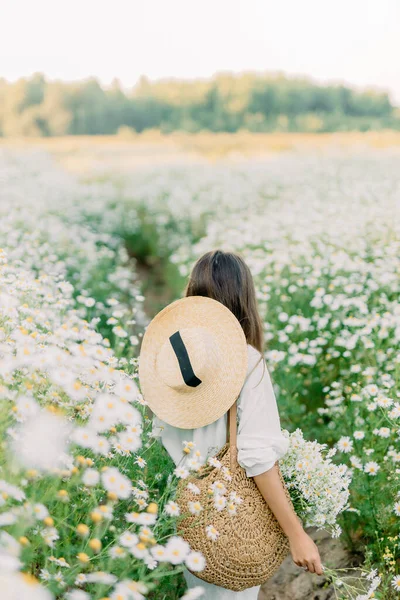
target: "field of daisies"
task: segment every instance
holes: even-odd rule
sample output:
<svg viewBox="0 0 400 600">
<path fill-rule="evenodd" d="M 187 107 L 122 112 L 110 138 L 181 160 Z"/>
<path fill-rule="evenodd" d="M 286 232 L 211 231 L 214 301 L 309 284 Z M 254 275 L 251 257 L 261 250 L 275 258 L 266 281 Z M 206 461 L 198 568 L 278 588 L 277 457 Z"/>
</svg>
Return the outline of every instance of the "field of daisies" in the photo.
<svg viewBox="0 0 400 600">
<path fill-rule="evenodd" d="M 400 153 L 391 150 L 276 156 L 264 161 L 145 167 L 116 180 L 93 173 L 82 182 L 59 167 L 45 152 L 0 150 L 0 587 L 3 600 L 117 600 L 201 598 L 202 588 L 186 591 L 181 574 L 186 567 L 197 573 L 204 568 L 204 557 L 175 533 L 184 511 L 198 516 L 204 509 L 196 499 L 196 486 L 191 483 L 192 501 L 182 509 L 175 496 L 176 484 L 209 460 L 218 468 L 213 457 L 202 457 L 190 444 L 182 447 L 182 463 L 175 470 L 161 447 L 137 382 L 137 360 L 141 337 L 151 315 L 144 313 L 145 295 L 151 293 L 151 273 L 155 273 L 172 300 L 180 295 L 194 259 L 215 247 L 242 252 L 254 275 L 267 340 L 266 359 L 274 382 L 283 428 L 291 443 L 281 467 L 297 511 L 305 525 L 325 529 L 334 537 L 339 536 L 358 560 L 356 571 L 341 573 L 326 563 L 327 580 L 338 599 L 396 598 L 400 592 L 400 487 L 399 482 L 400 342 Z M 210 503 L 240 519 L 241 498 L 228 492 L 229 472 L 221 472 L 221 484 L 210 491 Z M 217 545 L 219 533 L 210 522 L 204 534 Z M 150 280 L 143 278 L 145 264 Z"/>
</svg>

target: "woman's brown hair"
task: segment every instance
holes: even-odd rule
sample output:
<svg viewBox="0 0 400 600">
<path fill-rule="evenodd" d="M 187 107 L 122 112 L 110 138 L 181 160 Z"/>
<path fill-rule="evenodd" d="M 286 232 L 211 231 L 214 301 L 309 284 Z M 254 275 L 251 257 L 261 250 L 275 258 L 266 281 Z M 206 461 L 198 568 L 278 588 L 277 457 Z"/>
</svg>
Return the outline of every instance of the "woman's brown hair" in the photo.
<svg viewBox="0 0 400 600">
<path fill-rule="evenodd" d="M 192 296 L 196 295 L 209 297 L 218 301 L 225 305 L 237 318 L 242 327 L 248 344 L 259 350 L 262 355 L 264 351 L 264 338 L 262 322 L 258 310 L 254 282 L 250 269 L 240 254 L 232 252 L 226 252 L 216 249 L 206 253 L 197 260 L 192 269 L 185 291 L 185 296 Z"/>
</svg>

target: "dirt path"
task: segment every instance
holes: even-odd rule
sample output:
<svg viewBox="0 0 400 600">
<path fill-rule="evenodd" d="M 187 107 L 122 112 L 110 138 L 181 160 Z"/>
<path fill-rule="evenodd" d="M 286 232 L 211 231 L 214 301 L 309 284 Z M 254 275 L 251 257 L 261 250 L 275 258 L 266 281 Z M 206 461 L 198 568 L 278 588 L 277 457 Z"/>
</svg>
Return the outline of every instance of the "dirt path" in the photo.
<svg viewBox="0 0 400 600">
<path fill-rule="evenodd" d="M 336 598 L 334 591 L 325 578 L 310 574 L 295 565 L 289 555 L 282 564 L 280 568 L 274 576 L 266 583 L 262 587 L 257 600 L 330 600 Z M 319 549 L 321 555 L 322 563 L 326 563 L 333 568 L 343 568 L 348 567 L 355 562 L 355 558 L 348 553 L 340 540 L 330 538 L 328 534 L 324 532 L 310 531 L 309 533 L 316 543 Z"/>
<path fill-rule="evenodd" d="M 136 265 L 136 269 L 139 279 L 142 283 L 142 290 L 145 299 L 143 303 L 144 310 L 149 318 L 153 318 L 157 313 L 173 299 L 170 291 L 163 281 L 152 268 L 145 264 L 137 262 Z"/>
</svg>

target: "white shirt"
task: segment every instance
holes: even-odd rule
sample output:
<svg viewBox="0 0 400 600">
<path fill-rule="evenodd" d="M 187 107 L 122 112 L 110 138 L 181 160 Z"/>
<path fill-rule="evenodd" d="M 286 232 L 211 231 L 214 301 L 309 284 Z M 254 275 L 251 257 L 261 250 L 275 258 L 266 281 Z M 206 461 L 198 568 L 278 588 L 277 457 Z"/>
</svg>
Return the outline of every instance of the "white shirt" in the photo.
<svg viewBox="0 0 400 600">
<path fill-rule="evenodd" d="M 243 386 L 238 399 L 238 426 L 237 435 L 238 463 L 245 469 L 247 476 L 252 477 L 260 474 L 272 468 L 275 462 L 287 452 L 289 441 L 281 432 L 280 421 L 275 394 L 265 360 L 259 351 L 248 343 L 248 377 Z M 204 461 L 210 456 L 214 456 L 226 442 L 227 412 L 224 415 L 209 425 L 193 429 L 183 429 L 174 427 L 154 416 L 153 423 L 153 430 L 160 427 L 159 433 L 163 444 L 175 464 L 182 463 L 184 442 L 192 441 L 195 445 L 195 449 L 200 451 Z"/>
</svg>

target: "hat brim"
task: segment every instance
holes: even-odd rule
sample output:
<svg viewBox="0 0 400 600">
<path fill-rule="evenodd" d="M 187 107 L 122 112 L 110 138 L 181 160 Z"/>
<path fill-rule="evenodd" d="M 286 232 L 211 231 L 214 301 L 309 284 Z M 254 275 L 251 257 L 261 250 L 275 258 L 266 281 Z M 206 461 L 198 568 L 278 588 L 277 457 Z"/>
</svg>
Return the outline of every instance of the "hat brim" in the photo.
<svg viewBox="0 0 400 600">
<path fill-rule="evenodd" d="M 156 416 L 167 423 L 178 428 L 191 429 L 207 425 L 217 420 L 231 407 L 240 393 L 246 376 L 248 364 L 248 352 L 246 338 L 237 318 L 225 305 L 209 297 L 197 296 L 189 296 L 174 301 L 158 313 L 149 324 L 144 334 L 139 359 L 139 382 L 144 399 Z M 210 381 L 182 393 L 166 385 L 156 374 L 156 360 L 158 352 L 167 338 L 178 330 L 187 327 L 204 327 L 212 333 L 218 346 L 220 361 L 217 375 Z"/>
</svg>

